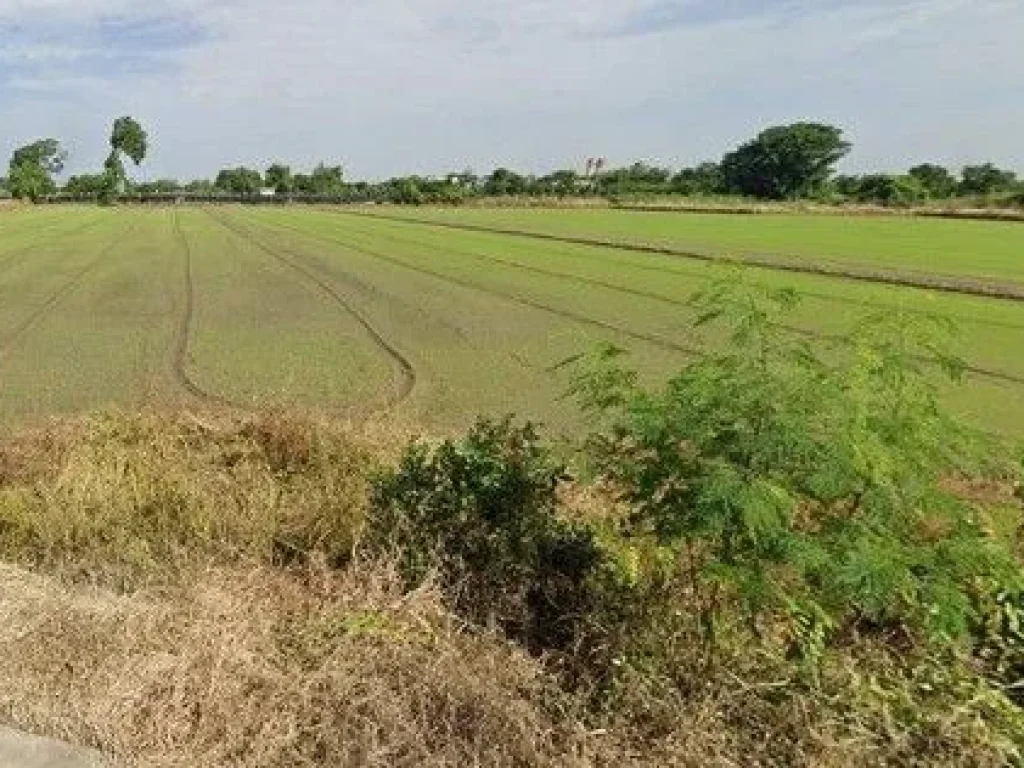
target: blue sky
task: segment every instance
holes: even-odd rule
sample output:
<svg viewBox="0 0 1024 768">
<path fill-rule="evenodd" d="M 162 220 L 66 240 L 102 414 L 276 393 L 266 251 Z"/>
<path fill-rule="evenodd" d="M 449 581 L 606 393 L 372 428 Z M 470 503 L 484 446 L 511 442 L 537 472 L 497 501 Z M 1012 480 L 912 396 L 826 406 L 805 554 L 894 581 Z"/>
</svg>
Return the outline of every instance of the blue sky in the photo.
<svg viewBox="0 0 1024 768">
<path fill-rule="evenodd" d="M 988 159 L 1024 172 L 1024 0 L 474 0 L 0 0 L 0 161 L 17 145 L 40 136 L 58 136 L 71 151 L 70 170 L 96 169 L 102 163 L 110 121 L 123 113 L 138 117 L 152 133 L 152 153 L 139 176 L 200 177 L 232 164 L 341 162 L 353 177 L 381 177 L 400 172 L 436 173 L 467 167 L 483 171 L 501 163 L 535 171 L 581 165 L 587 156 L 605 155 L 614 163 L 642 159 L 678 167 L 713 158 L 767 124 L 804 119 L 824 120 L 843 126 L 856 146 L 847 168 L 900 170 L 922 160 L 956 165 Z"/>
</svg>

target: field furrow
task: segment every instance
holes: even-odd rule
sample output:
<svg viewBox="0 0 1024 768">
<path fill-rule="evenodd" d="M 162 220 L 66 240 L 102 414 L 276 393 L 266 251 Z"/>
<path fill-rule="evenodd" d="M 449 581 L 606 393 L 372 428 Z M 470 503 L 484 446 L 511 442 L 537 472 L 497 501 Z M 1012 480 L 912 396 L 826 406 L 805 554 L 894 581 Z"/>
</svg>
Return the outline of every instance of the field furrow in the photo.
<svg viewBox="0 0 1024 768">
<path fill-rule="evenodd" d="M 173 244 L 170 238 L 169 215 L 164 212 L 141 212 L 132 217 L 109 213 L 111 229 L 102 239 L 91 232 L 92 245 L 82 244 L 84 262 L 17 326 L 18 334 L 6 345 L 1 371 L 5 396 L 0 404 L 0 417 L 4 422 L 41 419 L 52 415 L 113 406 L 129 407 L 166 400 L 167 390 L 163 360 L 173 334 L 174 313 Z"/>
<path fill-rule="evenodd" d="M 176 211 L 173 215 L 174 236 L 180 245 L 183 278 L 181 299 L 171 357 L 171 371 L 174 379 L 183 391 L 202 402 L 235 407 L 240 405 L 220 395 L 202 388 L 189 373 L 189 351 L 195 311 L 195 290 L 192 272 L 193 254 L 191 243 L 182 228 L 179 214 Z"/>
<path fill-rule="evenodd" d="M 352 211 L 377 216 L 382 215 L 410 222 L 442 224 L 485 231 L 501 230 L 510 235 L 541 235 L 563 240 L 606 243 L 619 247 L 674 251 L 693 256 L 712 257 L 728 256 L 816 264 L 856 270 L 880 269 L 913 277 L 965 278 L 969 282 L 1009 284 L 1015 289 L 1024 286 L 1024 268 L 1019 255 L 1024 252 L 1024 228 L 1013 222 L 993 222 L 918 218 L 788 214 L 757 216 L 589 209 L 455 208 L 356 209 Z"/>
<path fill-rule="evenodd" d="M 411 361 L 394 346 L 364 314 L 357 309 L 329 282 L 324 280 L 302 262 L 302 258 L 293 251 L 269 247 L 243 225 L 229 217 L 215 216 L 220 223 L 235 233 L 247 239 L 257 248 L 296 272 L 314 284 L 337 305 L 339 309 L 357 322 L 364 330 L 371 341 L 391 363 L 395 372 L 395 392 L 388 402 L 389 407 L 397 406 L 411 394 L 416 382 L 416 371 Z"/>
<path fill-rule="evenodd" d="M 677 213 L 665 221 L 653 213 L 400 210 L 379 216 L 299 207 L 129 208 L 105 210 L 74 207 L 20 210 L 0 220 L 0 423 L 7 424 L 106 406 L 311 407 L 361 416 L 385 409 L 439 431 L 463 427 L 481 414 L 518 413 L 570 431 L 581 427 L 579 412 L 565 399 L 574 360 L 604 341 L 628 349 L 631 364 L 650 382 L 674 371 L 698 345 L 724 343 L 724 336 L 694 330 L 693 294 L 736 271 L 713 260 L 689 259 L 662 250 L 713 232 Z M 840 356 L 865 314 L 940 317 L 961 327 L 953 348 L 968 361 L 968 385 L 944 387 L 943 396 L 955 409 L 986 427 L 1007 432 L 1024 428 L 1023 303 L 748 265 L 742 279 L 765 288 L 793 288 L 803 300 L 782 326 L 790 332 L 829 342 Z M 874 238 L 854 233 L 860 222 L 792 222 L 790 232 L 774 217 L 718 217 L 723 255 L 760 227 L 766 253 L 788 243 L 794 255 L 815 245 L 799 238 L 819 236 L 821 262 L 915 272 L 924 260 L 905 255 L 924 235 L 942 255 L 935 264 L 971 280 L 990 277 L 964 260 L 962 242 L 945 243 L 910 220 L 888 220 Z M 977 264 L 1006 261 L 1006 252 L 993 245 L 989 222 L 972 222 L 967 234 L 985 252 Z M 888 244 L 877 235 L 898 224 L 911 226 L 913 243 Z M 592 244 L 614 236 L 630 244 L 657 241 L 649 250 Z M 1015 267 L 1007 267 L 997 276 L 1011 283 Z M 495 232 L 505 228 L 529 230 L 530 236 Z M 859 241 L 863 252 L 837 253 Z"/>
<path fill-rule="evenodd" d="M 580 272 L 580 265 L 586 257 L 572 258 L 568 269 L 556 269 L 523 259 L 521 250 L 509 256 L 495 255 L 494 246 L 468 246 L 457 238 L 448 237 L 443 248 L 448 253 L 463 255 L 482 263 L 507 267 L 574 283 L 584 288 L 595 287 L 668 305 L 689 316 L 693 313 L 690 298 L 679 294 L 672 295 L 665 290 L 665 275 L 681 274 L 704 285 L 714 276 L 674 270 L 670 266 L 631 262 L 627 271 L 651 271 L 660 276 L 656 287 L 635 287 L 625 269 L 619 274 L 596 277 Z M 835 304 L 852 304 L 859 310 L 878 312 L 897 306 L 902 311 L 922 316 L 934 316 L 935 310 L 899 303 L 844 296 L 835 290 L 831 294 L 811 289 L 800 289 L 802 295 Z M 348 226 L 347 231 L 369 236 L 403 253 L 423 244 L 423 240 L 411 234 L 387 231 L 380 227 L 368 229 Z M 966 368 L 970 373 L 1000 381 L 1024 385 L 1024 371 L 1018 372 L 1003 370 L 968 361 Z M 787 322 L 781 326 L 794 333 L 844 344 L 850 342 L 847 333 L 820 330 L 810 324 L 799 325 Z M 1024 312 L 1020 312 L 1021 322 L 989 321 L 971 314 L 972 324 L 979 326 L 992 325 L 997 332 L 1024 332 Z M 543 264 L 557 264 L 563 261 L 564 252 L 546 254 Z M 588 267 L 605 254 L 591 250 Z M 302 234 L 302 226 L 290 225 L 294 232 Z"/>
</svg>

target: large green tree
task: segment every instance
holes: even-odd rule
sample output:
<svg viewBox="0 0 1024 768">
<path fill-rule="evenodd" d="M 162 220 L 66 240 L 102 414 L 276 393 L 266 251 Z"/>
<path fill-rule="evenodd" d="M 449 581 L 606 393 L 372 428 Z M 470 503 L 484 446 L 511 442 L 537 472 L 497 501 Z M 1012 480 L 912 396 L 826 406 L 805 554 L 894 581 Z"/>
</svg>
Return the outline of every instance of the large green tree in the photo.
<svg viewBox="0 0 1024 768">
<path fill-rule="evenodd" d="M 56 191 L 56 185 L 52 176 L 62 171 L 67 157 L 58 140 L 50 138 L 38 140 L 15 150 L 10 160 L 7 186 L 12 196 L 19 199 L 28 199 L 35 201 Z"/>
<path fill-rule="evenodd" d="M 788 199 L 809 195 L 820 189 L 833 173 L 836 163 L 849 152 L 851 145 L 843 139 L 842 129 L 818 123 L 801 122 L 789 125 L 772 127 L 759 134 L 756 138 L 725 155 L 721 164 L 721 171 L 724 184 L 729 191 L 761 198 Z"/>
<path fill-rule="evenodd" d="M 115 120 L 110 137 L 111 152 L 105 162 L 105 184 L 101 199 L 108 202 L 119 193 L 123 191 L 126 181 L 126 175 L 122 155 L 126 156 L 137 166 L 141 164 L 146 156 L 148 148 L 148 140 L 146 132 L 138 121 L 131 117 L 125 116 Z"/>
</svg>

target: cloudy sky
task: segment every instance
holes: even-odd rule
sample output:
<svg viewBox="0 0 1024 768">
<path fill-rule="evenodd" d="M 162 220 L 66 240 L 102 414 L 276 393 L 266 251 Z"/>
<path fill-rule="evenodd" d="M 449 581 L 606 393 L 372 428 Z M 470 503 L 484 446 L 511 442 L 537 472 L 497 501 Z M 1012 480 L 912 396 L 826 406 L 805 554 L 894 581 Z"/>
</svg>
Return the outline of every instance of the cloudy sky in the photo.
<svg viewBox="0 0 1024 768">
<path fill-rule="evenodd" d="M 286 160 L 301 166 L 323 159 L 344 164 L 350 176 L 375 178 L 405 172 L 433 173 L 468 167 L 481 171 L 505 164 L 534 171 L 579 165 L 587 155 L 606 155 L 612 163 L 642 159 L 678 166 L 717 157 L 767 123 L 817 118 L 844 126 L 856 147 L 847 167 L 897 169 L 928 159 L 954 165 L 989 159 L 1024 172 L 1024 0 L 145 0 L 0 0 L 0 161 L 17 145 L 40 136 L 58 136 L 71 151 L 71 170 L 99 168 L 111 119 L 125 113 L 138 117 L 150 131 L 153 147 L 141 176 L 201 177 L 223 166 Z"/>
</svg>

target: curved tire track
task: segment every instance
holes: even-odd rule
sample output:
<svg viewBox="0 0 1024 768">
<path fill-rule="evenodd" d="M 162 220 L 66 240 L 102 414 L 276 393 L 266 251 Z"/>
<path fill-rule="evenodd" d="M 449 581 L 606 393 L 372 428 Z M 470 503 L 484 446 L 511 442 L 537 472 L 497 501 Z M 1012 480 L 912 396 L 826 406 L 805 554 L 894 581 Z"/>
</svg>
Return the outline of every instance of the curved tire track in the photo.
<svg viewBox="0 0 1024 768">
<path fill-rule="evenodd" d="M 696 347 L 676 342 L 651 334 L 635 331 L 619 325 L 556 307 L 512 293 L 498 290 L 440 272 L 411 264 L 400 259 L 360 246 L 354 245 L 349 241 L 338 239 L 330 239 L 334 244 L 381 261 L 455 285 L 551 314 L 555 316 L 608 331 L 678 352 L 691 353 L 696 352 Z M 308 236 L 317 236 L 304 233 Z"/>
<path fill-rule="evenodd" d="M 378 349 L 389 359 L 395 374 L 395 391 L 389 399 L 386 406 L 389 410 L 398 406 L 412 394 L 417 382 L 417 374 L 412 362 L 399 351 L 369 320 L 364 314 L 351 305 L 337 289 L 300 261 L 301 257 L 291 251 L 287 253 L 267 245 L 243 227 L 224 216 L 216 215 L 210 212 L 210 216 L 223 227 L 250 242 L 257 248 L 277 261 L 295 271 L 314 284 L 344 312 L 355 320 Z"/>
<path fill-rule="evenodd" d="M 183 287 L 184 303 L 179 316 L 172 347 L 171 372 L 176 383 L 187 393 L 199 400 L 208 403 L 242 410 L 246 410 L 240 403 L 206 390 L 195 381 L 188 372 L 188 358 L 194 317 L 195 295 L 192 273 L 193 254 L 190 242 L 181 227 L 179 213 L 174 211 L 172 225 L 175 235 L 181 246 L 183 258 L 184 283 Z"/>
<path fill-rule="evenodd" d="M 849 266 L 838 266 L 783 260 L 768 257 L 719 255 L 664 246 L 658 246 L 604 239 L 560 235 L 471 224 L 413 219 L 389 214 L 362 212 L 330 209 L 341 215 L 367 217 L 413 225 L 501 235 L 642 253 L 658 254 L 707 262 L 748 266 L 784 272 L 822 276 L 881 285 L 890 285 L 962 295 L 1019 302 L 1024 302 L 1024 285 L 1017 285 L 941 275 L 914 275 L 882 269 L 865 269 Z"/>
<path fill-rule="evenodd" d="M 464 249 L 451 249 L 455 252 L 478 260 L 497 264 L 522 271 L 565 280 L 581 285 L 597 287 L 619 293 L 662 303 L 677 308 L 690 309 L 687 302 L 669 297 L 653 292 L 615 284 L 610 282 L 566 272 L 528 265 L 499 257 L 468 251 Z M 1024 385 L 1023 376 L 969 364 L 964 367 L 969 373 L 1005 383 Z M 783 323 L 778 326 L 788 332 L 807 337 L 845 344 L 850 344 L 850 339 L 839 334 L 823 333 Z M 347 241 L 340 241 L 345 247 L 380 258 L 384 257 L 361 250 Z M 288 225 L 281 225 L 298 233 L 316 237 L 316 235 Z M 392 241 L 403 242 L 400 237 L 384 236 Z M 921 357 L 922 363 L 927 361 Z"/>
</svg>

